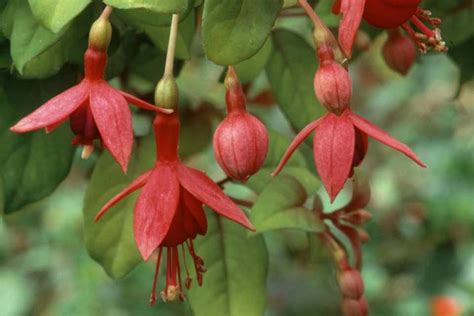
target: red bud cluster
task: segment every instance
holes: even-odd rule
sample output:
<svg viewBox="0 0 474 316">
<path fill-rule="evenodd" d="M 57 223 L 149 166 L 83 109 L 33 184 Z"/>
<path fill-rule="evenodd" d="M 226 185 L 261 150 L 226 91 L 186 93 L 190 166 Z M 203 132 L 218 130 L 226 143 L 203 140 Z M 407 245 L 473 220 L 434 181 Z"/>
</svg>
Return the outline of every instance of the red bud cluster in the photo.
<svg viewBox="0 0 474 316">
<path fill-rule="evenodd" d="M 414 63 L 416 59 L 417 55 L 417 49 L 413 41 L 409 37 L 402 34 L 398 29 L 394 29 L 389 31 L 389 36 L 383 47 L 383 56 L 386 62 L 390 68 L 399 73 L 403 75 L 407 74 Z"/>
<path fill-rule="evenodd" d="M 226 101 L 228 113 L 227 117 L 220 123 L 214 135 L 213 141 L 215 157 L 217 161 L 226 174 L 230 177 L 237 180 L 244 181 L 257 172 L 262 166 L 268 151 L 268 143 L 269 141 L 267 131 L 263 123 L 246 111 L 246 99 L 238 78 L 233 68 L 230 66 L 225 81 L 227 90 L 226 97 Z"/>
</svg>

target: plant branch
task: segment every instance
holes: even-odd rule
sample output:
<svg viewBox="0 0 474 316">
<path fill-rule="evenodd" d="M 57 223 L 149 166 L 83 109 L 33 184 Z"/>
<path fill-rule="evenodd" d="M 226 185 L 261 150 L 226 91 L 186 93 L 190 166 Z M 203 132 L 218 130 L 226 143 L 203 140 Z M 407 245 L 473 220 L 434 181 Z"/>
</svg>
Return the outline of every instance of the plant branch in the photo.
<svg viewBox="0 0 474 316">
<path fill-rule="evenodd" d="M 110 15 L 111 15 L 113 8 L 110 6 L 106 6 L 102 12 L 100 16 L 100 18 L 105 19 L 107 19 L 108 20 Z"/>
</svg>

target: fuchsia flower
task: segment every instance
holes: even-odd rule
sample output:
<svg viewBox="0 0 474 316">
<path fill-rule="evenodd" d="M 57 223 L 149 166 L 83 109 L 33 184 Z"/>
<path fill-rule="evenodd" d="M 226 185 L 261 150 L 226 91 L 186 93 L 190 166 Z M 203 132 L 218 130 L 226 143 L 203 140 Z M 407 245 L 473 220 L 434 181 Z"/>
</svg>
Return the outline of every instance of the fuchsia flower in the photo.
<svg viewBox="0 0 474 316">
<path fill-rule="evenodd" d="M 219 125 L 215 132 L 213 140 L 214 151 L 217 162 L 228 176 L 234 179 L 245 181 L 260 169 L 263 164 L 268 151 L 268 143 L 269 143 L 267 131 L 263 123 L 246 111 L 246 99 L 237 75 L 233 67 L 230 66 L 225 80 L 227 89 L 226 98 L 227 109 L 228 115 Z"/>
<path fill-rule="evenodd" d="M 359 165 L 365 156 L 368 145 L 367 140 L 369 136 L 386 145 L 404 154 L 421 166 L 426 166 L 409 147 L 395 139 L 372 123 L 352 112 L 349 103 L 344 105 L 341 101 L 347 100 L 347 96 L 351 96 L 351 86 L 350 77 L 342 75 L 341 71 L 347 71 L 335 61 L 332 53 L 328 53 L 329 47 L 323 46 L 317 49 L 320 60 L 320 66 L 316 74 L 316 78 L 322 73 L 328 78 L 319 80 L 332 83 L 315 87 L 317 97 L 324 95 L 325 99 L 320 101 L 324 103 L 330 112 L 309 124 L 298 134 L 290 145 L 273 174 L 277 175 L 297 148 L 311 133 L 315 132 L 313 144 L 313 151 L 316 168 L 323 183 L 332 201 L 333 201 L 344 185 L 348 178 L 352 176 L 353 168 Z M 347 87 L 348 91 L 341 91 L 341 87 Z M 327 71 L 326 67 L 330 67 L 333 71 Z M 336 104 L 329 104 L 330 99 Z M 340 99 L 340 94 L 346 97 Z M 326 97 L 332 93 L 333 97 Z"/>
<path fill-rule="evenodd" d="M 181 282 L 181 272 L 179 254 L 179 246 L 183 253 L 185 244 L 193 258 L 199 286 L 202 282 L 202 274 L 205 270 L 202 259 L 195 254 L 193 240 L 197 234 L 204 235 L 207 229 L 207 220 L 201 204 L 207 205 L 219 214 L 251 230 L 255 229 L 240 208 L 209 178 L 202 172 L 188 167 L 181 163 L 178 156 L 179 119 L 176 113 L 168 115 L 158 113 L 153 124 L 155 133 L 157 158 L 155 167 L 137 178 L 127 187 L 108 202 L 96 216 L 96 220 L 100 219 L 109 209 L 129 194 L 144 187 L 137 200 L 134 212 L 134 233 L 137 246 L 144 260 L 148 260 L 153 252 L 159 250 L 151 300 L 152 305 L 156 299 L 156 286 L 163 247 L 167 252 L 166 275 L 166 286 L 162 294 L 163 301 L 185 298 Z M 186 266 L 187 279 L 185 285 L 189 289 L 191 280 Z"/>
<path fill-rule="evenodd" d="M 84 56 L 84 63 L 85 77 L 80 83 L 72 87 L 48 101 L 33 112 L 20 120 L 17 124 L 9 129 L 14 132 L 23 133 L 45 128 L 48 134 L 69 118 L 71 128 L 76 136 L 71 142 L 75 145 L 84 145 L 83 158 L 87 158 L 93 150 L 93 141 L 98 138 L 119 164 L 124 172 L 126 171 L 133 144 L 132 118 L 128 102 L 146 110 L 167 112 L 171 111 L 156 107 L 131 95 L 110 86 L 104 78 L 104 74 L 107 58 L 106 50 L 110 39 L 109 21 L 99 18 L 91 28 L 89 46 Z"/>
<path fill-rule="evenodd" d="M 370 24 L 379 28 L 388 29 L 403 27 L 424 54 L 427 50 L 431 46 L 434 50 L 442 52 L 447 50 L 445 43 L 441 37 L 441 33 L 438 27 L 441 23 L 440 18 L 432 18 L 430 11 L 424 10 L 419 7 L 421 0 L 362 0 L 358 1 L 344 0 L 336 0 L 333 7 L 333 13 L 337 14 L 342 13 L 343 16 L 339 28 L 339 42 L 346 56 L 350 58 L 353 42 L 361 21 L 361 16 Z M 429 24 L 434 29 L 430 29 L 425 23 Z M 415 31 L 414 27 L 419 31 Z"/>
</svg>

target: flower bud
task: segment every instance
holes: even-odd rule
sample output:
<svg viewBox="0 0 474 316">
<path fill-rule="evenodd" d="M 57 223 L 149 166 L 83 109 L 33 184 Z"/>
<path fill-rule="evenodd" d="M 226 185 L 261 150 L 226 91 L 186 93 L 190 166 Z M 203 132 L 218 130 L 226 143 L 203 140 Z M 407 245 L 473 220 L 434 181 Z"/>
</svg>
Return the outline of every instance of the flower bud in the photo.
<svg viewBox="0 0 474 316">
<path fill-rule="evenodd" d="M 368 221 L 372 218 L 372 214 L 368 211 L 364 209 L 357 209 L 342 216 L 343 219 L 355 225 L 359 225 L 363 224 Z"/>
<path fill-rule="evenodd" d="M 158 83 L 155 90 L 155 105 L 168 109 L 176 109 L 178 105 L 179 101 L 179 93 L 177 85 L 174 77 L 169 75 L 165 75 Z"/>
<path fill-rule="evenodd" d="M 351 81 L 348 71 L 334 60 L 332 49 L 325 47 L 318 49 L 318 54 L 320 61 L 320 65 L 314 77 L 314 87 L 316 96 L 321 103 L 331 112 L 340 115 L 350 104 L 352 92 Z"/>
<path fill-rule="evenodd" d="M 107 15 L 103 16 L 103 15 L 92 24 L 89 35 L 89 47 L 99 51 L 106 51 L 110 43 L 112 34 L 112 27 Z"/>
<path fill-rule="evenodd" d="M 416 59 L 417 54 L 417 50 L 415 45 L 411 39 L 407 36 L 403 35 L 398 29 L 394 29 L 389 31 L 389 36 L 383 47 L 383 56 L 388 66 L 393 70 L 403 75 L 407 74 L 414 63 Z"/>
<path fill-rule="evenodd" d="M 268 150 L 268 135 L 265 126 L 255 117 L 246 111 L 246 103 L 245 96 L 236 74 L 231 66 L 224 81 L 227 88 L 226 99 L 228 114 L 226 118 L 220 123 L 214 135 L 213 141 L 215 157 L 220 166 L 228 176 L 234 179 L 244 181 L 259 170 L 263 164 Z"/>
<path fill-rule="evenodd" d="M 343 315 L 346 316 L 367 316 L 368 314 L 368 306 L 367 302 L 365 298 L 358 299 L 354 299 L 344 298 L 342 302 L 342 307 Z"/>
<path fill-rule="evenodd" d="M 355 299 L 359 299 L 363 296 L 364 290 L 364 284 L 362 279 L 358 270 L 354 269 L 346 269 L 341 272 L 338 277 L 338 281 L 341 292 L 343 297 L 348 298 Z"/>
</svg>

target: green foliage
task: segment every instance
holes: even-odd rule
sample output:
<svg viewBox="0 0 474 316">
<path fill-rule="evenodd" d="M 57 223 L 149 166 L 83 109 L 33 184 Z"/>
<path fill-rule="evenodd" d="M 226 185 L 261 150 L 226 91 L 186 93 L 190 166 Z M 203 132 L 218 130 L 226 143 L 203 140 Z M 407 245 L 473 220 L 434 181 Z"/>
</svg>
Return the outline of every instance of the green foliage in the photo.
<svg viewBox="0 0 474 316">
<path fill-rule="evenodd" d="M 0 206 L 5 214 L 17 211 L 29 204 L 40 200 L 52 193 L 59 184 L 68 174 L 73 156 L 73 148 L 70 144 L 72 137 L 67 126 L 62 126 L 49 135 L 39 131 L 25 135 L 13 133 L 8 129 L 22 117 L 73 83 L 74 77 L 71 73 L 64 72 L 48 80 L 38 81 L 19 80 L 8 76 L 4 86 L 0 91 L 0 166 L 2 185 L 3 205 Z"/>
<path fill-rule="evenodd" d="M 255 55 L 261 48 L 264 44 L 270 32 L 276 17 L 282 6 L 282 0 L 263 0 L 259 1 L 245 0 L 230 0 L 226 1 L 214 0 L 206 0 L 204 6 L 202 31 L 203 33 L 203 44 L 208 58 L 215 63 L 223 65 L 234 65 Z"/>
<path fill-rule="evenodd" d="M 137 193 L 132 194 L 110 209 L 99 221 L 95 222 L 95 217 L 104 204 L 122 190 L 137 177 L 153 166 L 154 158 L 154 145 L 152 137 L 138 140 L 129 164 L 128 174 L 124 175 L 107 151 L 103 153 L 96 164 L 84 201 L 84 231 L 87 250 L 93 259 L 99 262 L 109 276 L 113 278 L 120 278 L 126 275 L 142 261 L 141 257 L 136 247 L 133 232 L 133 210 Z"/>
<path fill-rule="evenodd" d="M 92 0 L 70 0 L 66 1 L 56 0 L 28 0 L 33 14 L 44 27 L 55 33 L 59 32 L 62 28 L 70 22 L 85 9 Z"/>
<path fill-rule="evenodd" d="M 196 253 L 203 258 L 207 269 L 203 286 L 199 288 L 195 282 L 187 295 L 195 316 L 217 315 L 236 316 L 246 315 L 251 316 L 261 316 L 264 312 L 266 304 L 266 282 L 268 259 L 266 247 L 262 236 L 256 236 L 248 237 L 245 229 L 234 223 L 213 214 L 208 214 L 208 230 L 205 237 L 196 239 Z"/>
<path fill-rule="evenodd" d="M 270 57 L 273 50 L 271 39 L 267 39 L 265 43 L 261 49 L 252 57 L 241 62 L 235 65 L 235 69 L 238 75 L 241 82 L 246 83 L 256 78 L 264 69 Z"/>
<path fill-rule="evenodd" d="M 317 67 L 317 62 L 314 50 L 306 43 L 304 39 L 292 31 L 281 29 L 276 29 L 272 36 L 274 51 L 267 65 L 266 70 L 268 77 L 279 106 L 288 119 L 295 130 L 301 130 L 306 124 L 322 115 L 324 109 L 319 104 L 314 93 L 313 80 Z"/>
<path fill-rule="evenodd" d="M 258 233 L 262 233 L 266 231 L 287 228 L 300 230 L 310 232 L 320 232 L 324 231 L 324 225 L 318 218 L 315 213 L 303 206 L 307 200 L 307 194 L 303 185 L 294 177 L 287 175 L 282 175 L 272 180 L 260 194 L 252 208 L 251 219 L 256 228 Z"/>
<path fill-rule="evenodd" d="M 132 1 L 128 0 L 103 0 L 106 4 L 119 9 L 145 9 L 156 12 L 161 13 L 169 13 L 167 14 L 175 13 L 179 13 L 186 9 L 188 5 L 188 0 L 162 0 L 158 1 L 154 0 L 136 0 Z"/>
</svg>

